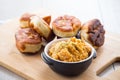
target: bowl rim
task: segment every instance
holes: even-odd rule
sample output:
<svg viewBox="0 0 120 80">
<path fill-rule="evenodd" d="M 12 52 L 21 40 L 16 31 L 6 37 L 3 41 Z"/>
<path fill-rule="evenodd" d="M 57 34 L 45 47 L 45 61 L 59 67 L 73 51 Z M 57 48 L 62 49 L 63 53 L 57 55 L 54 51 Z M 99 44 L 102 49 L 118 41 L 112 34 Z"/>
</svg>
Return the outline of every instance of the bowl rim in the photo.
<svg viewBox="0 0 120 80">
<path fill-rule="evenodd" d="M 44 53 L 46 56 L 54 61 L 61 63 L 66 63 L 71 64 L 76 63 L 80 63 L 90 60 L 92 58 L 93 58 L 95 52 L 96 52 L 94 48 L 87 42 L 85 42 L 87 45 L 91 47 L 92 51 L 90 55 L 90 56 L 85 59 L 79 61 L 73 62 L 68 62 L 57 60 L 53 58 L 50 56 L 49 57 L 48 51 L 50 47 L 53 43 L 56 43 L 60 41 L 64 41 L 69 39 L 71 38 L 59 38 L 61 39 L 57 39 L 53 40 L 46 45 L 44 49 Z"/>
</svg>

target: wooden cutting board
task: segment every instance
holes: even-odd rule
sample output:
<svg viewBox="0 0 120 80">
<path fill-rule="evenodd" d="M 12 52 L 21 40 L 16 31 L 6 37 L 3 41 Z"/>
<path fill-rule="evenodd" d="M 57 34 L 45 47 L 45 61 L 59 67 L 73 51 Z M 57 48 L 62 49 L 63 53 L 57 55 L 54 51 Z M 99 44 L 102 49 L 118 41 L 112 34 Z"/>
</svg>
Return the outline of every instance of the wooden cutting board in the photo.
<svg viewBox="0 0 120 80">
<path fill-rule="evenodd" d="M 32 55 L 25 55 L 20 53 L 17 49 L 15 45 L 15 38 L 14 36 L 17 29 L 18 31 L 19 26 L 19 22 L 18 19 L 13 19 L 13 20 L 5 24 L 0 26 L 0 65 L 8 69 L 25 78 L 25 79 L 32 80 L 120 80 L 120 68 L 117 70 L 113 72 L 106 77 L 100 77 L 96 75 L 103 71 L 106 67 L 110 65 L 114 62 L 116 61 L 120 61 L 120 35 L 106 32 L 105 40 L 105 44 L 100 48 L 97 51 L 97 58 L 95 59 L 93 59 L 93 61 L 89 68 L 82 74 L 78 76 L 72 77 L 68 77 L 62 76 L 56 73 L 49 68 L 48 65 L 43 62 L 40 55 L 42 51 L 42 49 L 38 54 Z"/>
</svg>

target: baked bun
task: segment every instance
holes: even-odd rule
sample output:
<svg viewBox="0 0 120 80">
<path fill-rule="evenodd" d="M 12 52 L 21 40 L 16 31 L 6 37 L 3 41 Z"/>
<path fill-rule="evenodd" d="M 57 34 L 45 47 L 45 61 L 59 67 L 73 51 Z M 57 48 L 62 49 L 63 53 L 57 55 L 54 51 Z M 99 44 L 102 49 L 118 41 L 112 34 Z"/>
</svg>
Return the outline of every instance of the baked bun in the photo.
<svg viewBox="0 0 120 80">
<path fill-rule="evenodd" d="M 17 31 L 15 35 L 16 42 L 16 46 L 20 52 L 25 53 L 34 53 L 38 52 L 41 48 L 42 43 L 42 39 L 41 39 L 40 35 L 30 28 L 24 28 L 19 30 L 18 29 L 18 33 Z"/>
<path fill-rule="evenodd" d="M 37 16 L 32 16 L 31 19 L 31 23 L 30 23 L 33 29 L 37 32 L 43 37 L 47 40 L 51 37 L 52 31 L 49 25 L 41 18 Z"/>
<path fill-rule="evenodd" d="M 32 15 L 33 16 L 37 16 L 35 14 L 25 13 L 21 16 L 20 21 L 20 27 L 22 28 L 26 28 L 30 27 L 30 23 Z M 51 16 L 49 15 L 50 16 L 45 16 L 41 18 L 44 20 L 49 26 L 51 21 Z"/>
<path fill-rule="evenodd" d="M 20 19 L 20 27 L 22 28 L 26 28 L 30 27 L 30 25 L 31 17 L 35 15 L 33 14 L 26 13 L 22 15 Z"/>
<path fill-rule="evenodd" d="M 61 16 L 55 19 L 52 23 L 53 32 L 59 37 L 71 37 L 75 36 L 80 29 L 81 27 L 81 23 L 79 19 L 73 16 L 65 15 L 63 16 Z"/>
<path fill-rule="evenodd" d="M 104 37 L 105 31 L 102 24 L 101 23 L 98 19 L 94 19 L 92 20 L 91 20 L 83 24 L 80 32 L 81 39 L 83 39 L 88 42 L 96 49 L 104 44 L 105 36 Z"/>
</svg>

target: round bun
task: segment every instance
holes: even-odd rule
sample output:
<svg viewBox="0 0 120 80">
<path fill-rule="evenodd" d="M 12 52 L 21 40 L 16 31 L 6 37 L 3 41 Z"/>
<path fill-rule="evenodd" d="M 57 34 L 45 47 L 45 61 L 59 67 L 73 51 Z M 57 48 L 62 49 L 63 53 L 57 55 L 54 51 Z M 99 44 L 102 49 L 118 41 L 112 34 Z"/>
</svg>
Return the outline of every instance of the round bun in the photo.
<svg viewBox="0 0 120 80">
<path fill-rule="evenodd" d="M 34 16 L 34 14 L 25 13 L 21 16 L 20 21 L 20 27 L 22 28 L 26 28 L 30 27 L 30 21 L 32 16 Z"/>
<path fill-rule="evenodd" d="M 36 16 L 36 14 L 24 13 L 20 18 L 19 22 L 20 20 L 20 27 L 22 28 L 26 28 L 30 27 L 31 18 L 32 16 Z M 49 26 L 51 21 L 51 16 L 49 15 L 47 16 L 42 17 L 43 21 L 44 20 Z M 38 16 L 38 15 L 37 14 L 37 16 Z"/>
<path fill-rule="evenodd" d="M 81 27 L 81 23 L 79 19 L 73 16 L 65 15 L 63 16 L 57 17 L 52 23 L 53 32 L 59 37 L 72 37 L 76 35 L 80 29 Z"/>
<path fill-rule="evenodd" d="M 32 28 L 37 32 L 43 37 L 47 40 L 49 40 L 50 36 L 52 39 L 52 31 L 50 27 L 47 22 L 46 22 L 41 18 L 37 16 L 32 16 L 31 19 L 31 23 L 30 23 Z M 44 19 L 45 19 L 45 18 L 44 17 Z"/>
<path fill-rule="evenodd" d="M 105 31 L 103 27 L 103 26 L 98 19 L 94 19 L 92 20 L 91 20 L 82 25 L 81 32 L 80 30 L 80 35 L 81 39 L 82 39 L 88 42 L 96 49 L 104 44 L 104 40 L 105 38 L 104 33 L 105 35 Z"/>
<path fill-rule="evenodd" d="M 41 39 L 40 35 L 30 28 L 24 28 L 19 30 L 18 29 L 18 33 L 17 31 L 15 35 L 16 42 L 16 46 L 20 52 L 25 53 L 34 53 L 38 52 L 41 48 L 42 43 L 42 39 Z"/>
</svg>

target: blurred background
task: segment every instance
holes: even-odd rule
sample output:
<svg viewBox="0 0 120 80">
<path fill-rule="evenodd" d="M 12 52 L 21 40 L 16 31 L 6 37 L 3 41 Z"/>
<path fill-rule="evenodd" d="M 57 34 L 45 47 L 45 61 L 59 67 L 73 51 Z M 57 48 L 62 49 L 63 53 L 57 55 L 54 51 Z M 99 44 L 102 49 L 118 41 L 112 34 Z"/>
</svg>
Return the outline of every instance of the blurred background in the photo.
<svg viewBox="0 0 120 80">
<path fill-rule="evenodd" d="M 52 13 L 61 14 L 67 14 L 72 15 L 78 17 L 81 21 L 83 23 L 94 18 L 98 18 L 104 26 L 106 31 L 120 34 L 120 0 L 0 0 L 0 22 L 1 24 L 13 19 L 13 18 L 20 17 L 23 13 L 35 11 L 36 12 L 42 12 L 41 8 L 42 9 L 46 10 Z M 0 67 L 0 80 L 20 80 L 24 79 L 20 77 L 11 72 L 10 72 L 2 67 Z"/>
<path fill-rule="evenodd" d="M 68 14 L 73 15 L 77 17 L 83 22 L 87 21 L 91 19 L 96 18 L 100 19 L 101 21 L 104 25 L 107 30 L 113 32 L 120 33 L 119 29 L 118 28 L 120 25 L 120 15 L 119 17 L 120 11 L 120 0 L 9 0 L 11 1 L 5 0 L 0 0 L 0 20 L 1 22 L 17 17 L 26 12 L 34 11 L 38 12 L 42 12 L 40 10 L 41 8 L 47 10 L 57 13 L 62 14 Z"/>
</svg>

